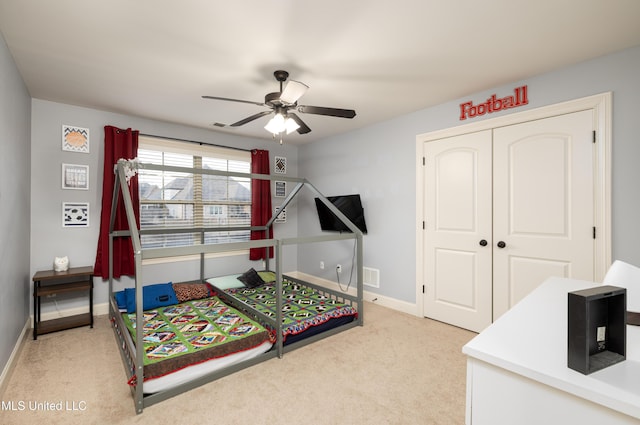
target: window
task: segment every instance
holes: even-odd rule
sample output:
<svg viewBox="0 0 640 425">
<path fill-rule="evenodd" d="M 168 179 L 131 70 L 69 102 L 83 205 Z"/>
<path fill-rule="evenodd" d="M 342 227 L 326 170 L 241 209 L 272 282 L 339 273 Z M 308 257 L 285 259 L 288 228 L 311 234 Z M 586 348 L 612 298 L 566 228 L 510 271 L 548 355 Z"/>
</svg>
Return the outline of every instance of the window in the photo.
<svg viewBox="0 0 640 425">
<path fill-rule="evenodd" d="M 140 202 L 140 224 L 142 230 L 166 228 L 207 227 L 221 227 L 220 231 L 205 232 L 204 243 L 221 243 L 247 241 L 250 237 L 250 230 L 228 230 L 229 227 L 251 226 L 251 188 L 250 179 L 243 178 L 140 169 L 138 175 Z M 161 165 L 249 173 L 251 157 L 249 152 L 207 145 L 200 145 L 140 135 L 138 154 L 140 162 Z M 202 243 L 202 235 L 198 233 L 155 233 L 141 236 L 142 248 L 172 247 L 198 244 Z"/>
</svg>

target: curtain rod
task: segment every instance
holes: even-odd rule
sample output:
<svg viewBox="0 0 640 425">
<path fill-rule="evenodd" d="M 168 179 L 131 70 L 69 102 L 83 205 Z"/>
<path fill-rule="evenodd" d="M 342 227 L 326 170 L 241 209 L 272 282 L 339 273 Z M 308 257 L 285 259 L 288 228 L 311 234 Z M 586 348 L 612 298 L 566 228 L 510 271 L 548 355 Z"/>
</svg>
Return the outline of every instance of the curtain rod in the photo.
<svg viewBox="0 0 640 425">
<path fill-rule="evenodd" d="M 251 153 L 252 149 L 246 149 L 235 147 L 230 146 L 226 146 L 190 140 L 171 137 L 153 135 L 151 134 L 139 133 L 140 136 L 143 136 L 159 138 L 189 143 L 193 143 L 201 145 L 205 145 L 217 147 L 242 151 Z"/>
</svg>

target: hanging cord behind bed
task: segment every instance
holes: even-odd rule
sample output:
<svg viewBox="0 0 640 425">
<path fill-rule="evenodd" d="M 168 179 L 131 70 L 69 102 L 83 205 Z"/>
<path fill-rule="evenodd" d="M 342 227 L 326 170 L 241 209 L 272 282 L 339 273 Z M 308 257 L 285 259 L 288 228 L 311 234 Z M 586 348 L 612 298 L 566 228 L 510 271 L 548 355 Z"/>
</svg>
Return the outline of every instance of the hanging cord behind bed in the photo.
<svg viewBox="0 0 640 425">
<path fill-rule="evenodd" d="M 352 259 L 352 264 L 351 264 L 349 280 L 346 288 L 342 288 L 342 286 L 340 282 L 340 278 L 337 268 L 336 270 L 337 282 L 342 292 L 348 292 L 349 289 L 352 282 L 353 271 L 355 263 L 356 249 L 357 244 L 356 246 L 357 241 L 354 238 L 354 245 Z"/>
</svg>

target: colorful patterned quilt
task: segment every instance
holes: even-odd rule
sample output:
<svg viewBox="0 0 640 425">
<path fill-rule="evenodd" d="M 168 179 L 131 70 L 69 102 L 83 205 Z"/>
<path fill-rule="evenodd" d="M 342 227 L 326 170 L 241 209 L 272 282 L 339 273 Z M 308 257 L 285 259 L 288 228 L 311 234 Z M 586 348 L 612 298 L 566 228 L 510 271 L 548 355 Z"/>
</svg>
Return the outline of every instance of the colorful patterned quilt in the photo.
<svg viewBox="0 0 640 425">
<path fill-rule="evenodd" d="M 311 288 L 292 281 L 283 280 L 283 335 L 285 342 L 288 336 L 297 335 L 317 327 L 328 325 L 333 321 L 341 324 L 357 318 L 357 310 L 348 304 L 342 303 L 330 298 Z M 270 317 L 275 319 L 276 311 L 275 283 L 269 283 L 253 288 L 228 288 L 224 292 Z"/>
<path fill-rule="evenodd" d="M 144 373 L 145 379 L 155 378 L 200 362 L 253 348 L 269 339 L 269 332 L 262 326 L 223 302 L 216 296 L 145 311 L 144 342 Z M 136 333 L 136 314 L 122 313 L 123 319 L 134 341 Z"/>
</svg>

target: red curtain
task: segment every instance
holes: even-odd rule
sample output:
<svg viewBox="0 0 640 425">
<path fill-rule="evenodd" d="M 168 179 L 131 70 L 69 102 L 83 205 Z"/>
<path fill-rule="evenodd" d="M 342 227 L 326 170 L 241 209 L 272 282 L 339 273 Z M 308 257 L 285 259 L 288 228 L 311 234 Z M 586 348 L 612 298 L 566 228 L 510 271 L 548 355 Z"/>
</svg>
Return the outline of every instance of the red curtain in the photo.
<svg viewBox="0 0 640 425">
<path fill-rule="evenodd" d="M 111 208 L 115 179 L 114 166 L 119 159 L 133 159 L 137 157 L 139 131 L 130 129 L 124 130 L 111 126 L 105 126 L 105 138 L 104 142 L 105 148 L 103 180 L 102 206 L 99 237 L 94 270 L 94 274 L 107 280 L 109 276 L 109 229 Z M 113 277 L 118 278 L 122 275 L 135 275 L 135 264 L 132 245 L 129 237 L 116 237 L 113 242 Z M 138 180 L 136 175 L 128 182 L 137 224 L 139 229 L 139 203 Z M 123 198 L 120 194 L 115 219 L 115 230 L 125 230 L 129 228 L 127 222 Z"/>
<path fill-rule="evenodd" d="M 266 224 L 271 217 L 273 213 L 271 201 L 271 184 L 270 180 L 251 179 L 251 186 L 252 201 L 251 212 L 251 226 L 262 226 Z M 251 173 L 270 175 L 269 158 L 269 152 L 265 150 L 260 150 L 254 149 L 251 153 Z M 268 231 L 251 231 L 251 240 L 269 239 L 273 238 L 273 227 L 269 227 Z M 265 254 L 265 248 L 252 248 L 250 251 L 250 260 L 255 260 L 266 259 Z M 273 247 L 269 247 L 269 258 L 273 258 Z"/>
</svg>

